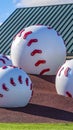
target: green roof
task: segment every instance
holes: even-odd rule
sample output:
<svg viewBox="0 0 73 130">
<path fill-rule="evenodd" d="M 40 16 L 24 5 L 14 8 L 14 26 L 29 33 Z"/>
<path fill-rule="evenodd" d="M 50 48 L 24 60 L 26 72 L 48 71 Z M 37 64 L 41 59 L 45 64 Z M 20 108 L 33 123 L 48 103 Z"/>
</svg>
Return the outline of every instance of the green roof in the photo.
<svg viewBox="0 0 73 130">
<path fill-rule="evenodd" d="M 67 49 L 67 53 L 73 53 L 73 4 L 65 4 L 63 5 L 59 5 L 45 6 L 37 7 L 17 8 L 8 18 L 0 27 L 1 28 L 1 32 L 0 36 L 1 36 L 0 42 L 1 40 L 0 47 L 0 53 L 8 54 L 10 53 L 10 49 L 12 42 L 14 36 L 22 29 L 31 25 L 38 24 L 40 24 L 50 26 L 54 28 L 54 29 L 60 33 L 66 44 Z"/>
</svg>

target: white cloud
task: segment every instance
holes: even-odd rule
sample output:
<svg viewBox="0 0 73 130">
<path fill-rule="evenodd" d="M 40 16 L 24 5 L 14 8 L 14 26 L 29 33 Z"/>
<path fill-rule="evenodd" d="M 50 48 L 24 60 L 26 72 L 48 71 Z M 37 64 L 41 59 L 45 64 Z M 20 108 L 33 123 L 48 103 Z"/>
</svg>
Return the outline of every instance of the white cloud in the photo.
<svg viewBox="0 0 73 130">
<path fill-rule="evenodd" d="M 53 5 L 62 4 L 73 3 L 73 0 L 13 0 L 15 3 L 17 8 L 18 7 L 27 7 L 40 6 Z"/>
<path fill-rule="evenodd" d="M 11 1 L 15 4 L 19 2 L 20 1 L 22 0 L 13 0 Z"/>
</svg>

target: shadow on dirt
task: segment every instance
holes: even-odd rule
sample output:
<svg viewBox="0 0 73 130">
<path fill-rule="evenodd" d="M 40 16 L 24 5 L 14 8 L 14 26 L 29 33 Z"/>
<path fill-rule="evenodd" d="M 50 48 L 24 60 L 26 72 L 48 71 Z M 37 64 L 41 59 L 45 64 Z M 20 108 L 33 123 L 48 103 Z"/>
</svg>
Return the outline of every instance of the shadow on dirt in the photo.
<svg viewBox="0 0 73 130">
<path fill-rule="evenodd" d="M 54 107 L 49 107 L 41 105 L 40 105 L 29 103 L 26 107 L 16 108 L 7 108 L 7 110 L 15 111 L 29 114 L 42 117 L 54 119 L 59 120 L 68 121 L 73 122 L 73 113 L 71 112 L 65 111 L 60 109 L 52 108 Z M 32 116 L 31 117 L 32 119 Z"/>
</svg>

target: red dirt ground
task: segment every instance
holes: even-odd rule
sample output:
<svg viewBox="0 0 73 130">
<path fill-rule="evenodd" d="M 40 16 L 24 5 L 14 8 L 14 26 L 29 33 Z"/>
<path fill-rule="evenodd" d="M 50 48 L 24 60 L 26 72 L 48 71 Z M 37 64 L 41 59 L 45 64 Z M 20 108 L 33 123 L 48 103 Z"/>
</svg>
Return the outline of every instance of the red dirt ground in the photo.
<svg viewBox="0 0 73 130">
<path fill-rule="evenodd" d="M 58 95 L 56 92 L 55 85 L 55 76 L 43 76 L 29 75 L 33 83 L 33 89 L 34 91 L 33 96 L 30 103 L 25 107 L 19 108 L 0 108 L 0 122 L 14 122 L 27 123 L 25 122 L 30 123 L 46 123 L 63 122 L 73 122 L 73 98 L 70 98 Z"/>
</svg>

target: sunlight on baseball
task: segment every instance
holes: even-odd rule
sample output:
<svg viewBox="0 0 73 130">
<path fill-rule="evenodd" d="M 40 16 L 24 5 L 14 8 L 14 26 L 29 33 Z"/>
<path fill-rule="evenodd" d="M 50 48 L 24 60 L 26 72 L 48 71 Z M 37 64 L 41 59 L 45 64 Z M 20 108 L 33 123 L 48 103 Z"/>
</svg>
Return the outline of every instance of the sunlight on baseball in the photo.
<svg viewBox="0 0 73 130">
<path fill-rule="evenodd" d="M 66 61 L 61 67 L 58 72 L 56 76 L 56 84 L 55 82 L 56 86 L 56 90 L 59 95 L 62 95 L 68 97 L 72 97 L 73 99 L 73 58 L 72 60 Z"/>
<path fill-rule="evenodd" d="M 66 56 L 66 48 L 63 40 L 61 36 L 53 29 L 49 27 L 41 25 L 32 25 L 34 26 L 30 26 L 26 28 L 25 28 L 18 33 L 14 38 L 13 43 L 12 41 L 11 52 L 11 58 L 14 65 L 22 68 L 28 73 L 32 74 L 47 75 L 56 75 L 56 73 L 59 67 L 60 66 L 65 62 Z"/>
<path fill-rule="evenodd" d="M 0 107 L 22 107 L 26 106 L 29 102 L 32 96 L 32 91 L 33 93 L 32 88 L 32 83 L 29 77 L 23 70 L 13 66 L 4 66 L 0 68 Z"/>
</svg>

